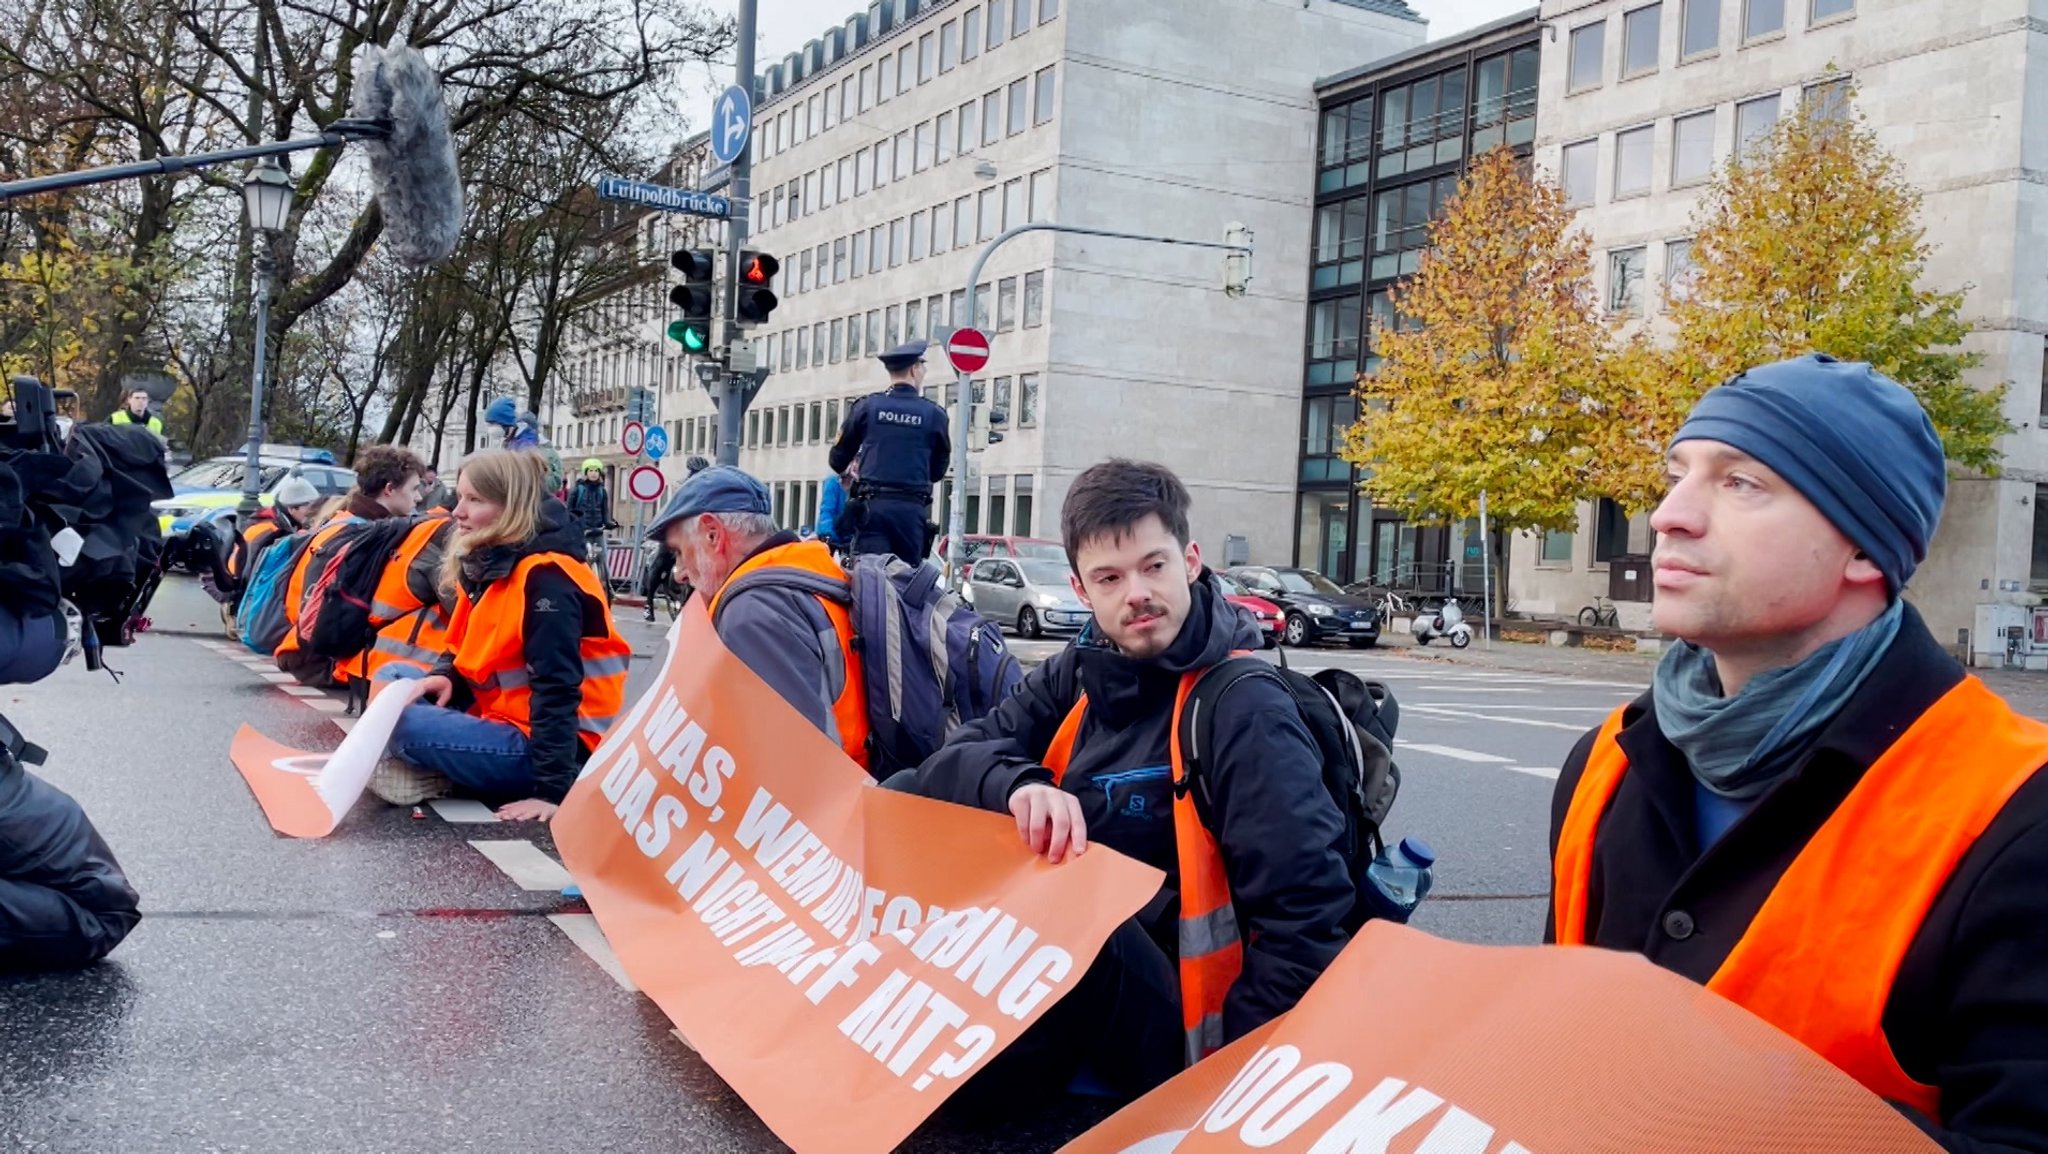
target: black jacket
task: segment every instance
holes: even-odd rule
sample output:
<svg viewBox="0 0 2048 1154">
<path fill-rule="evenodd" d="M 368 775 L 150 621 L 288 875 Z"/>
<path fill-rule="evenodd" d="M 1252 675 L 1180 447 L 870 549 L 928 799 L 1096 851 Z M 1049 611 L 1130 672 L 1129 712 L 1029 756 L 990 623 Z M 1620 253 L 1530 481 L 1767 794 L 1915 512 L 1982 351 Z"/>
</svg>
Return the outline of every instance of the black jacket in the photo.
<svg viewBox="0 0 2048 1154">
<path fill-rule="evenodd" d="M 463 559 L 462 585 L 474 602 L 489 585 L 507 577 L 521 560 L 535 554 L 558 554 L 561 561 L 537 566 L 526 581 L 522 636 L 531 696 L 528 737 L 538 798 L 558 803 L 572 786 L 587 756 L 579 736 L 579 712 L 582 701 L 583 668 L 579 642 L 585 637 L 606 636 L 609 628 L 604 601 L 586 596 L 564 570 L 563 565 L 580 564 L 584 546 L 581 528 L 562 503 L 549 497 L 543 504 L 540 528 L 533 538 L 519 545 L 493 546 Z M 473 700 L 473 687 L 462 685 L 450 652 L 437 665 L 435 673 L 447 675 L 461 687 L 460 701 Z"/>
<path fill-rule="evenodd" d="M 609 494 L 605 483 L 579 479 L 570 489 L 568 506 L 585 536 L 601 535 L 611 523 Z"/>
<path fill-rule="evenodd" d="M 1155 661 L 1135 661 L 1094 637 L 1092 625 L 1074 644 L 1036 668 L 995 712 L 962 728 L 920 770 L 919 793 L 1003 813 L 1019 784 L 1052 780 L 1040 760 L 1083 688 L 1090 702 L 1062 786 L 1081 799 L 1089 839 L 1167 872 L 1165 888 L 1138 917 L 1170 956 L 1177 954 L 1178 885 L 1170 774 L 1169 731 L 1180 674 L 1216 664 L 1236 649 L 1259 648 L 1257 628 L 1224 600 L 1206 574 L 1195 586 L 1193 607 L 1178 639 Z M 1291 1008 L 1348 941 L 1340 923 L 1356 893 L 1336 846 L 1343 834 L 1343 819 L 1323 786 L 1320 753 L 1285 689 L 1273 678 L 1248 679 L 1220 700 L 1214 722 L 1220 748 L 1204 771 L 1212 789 L 1213 811 L 1204 815 L 1218 838 L 1240 930 L 1246 937 L 1243 971 L 1225 999 L 1225 1030 L 1232 1040 Z"/>
<path fill-rule="evenodd" d="M 1596 831 L 1587 938 L 1593 945 L 1641 953 L 1657 964 L 1701 983 L 1711 980 L 1789 864 L 1896 736 L 1965 676 L 1910 607 L 1893 646 L 1797 769 L 1763 797 L 1703 855 L 1696 845 L 1693 778 L 1683 756 L 1661 735 L 1649 694 L 1632 704 L 1619 741 L 1631 765 Z M 1897 973 L 1883 1023 L 1894 1054 L 1909 1077 L 1941 1089 L 1942 1123 L 1904 1111 L 1952 1153 L 2048 1152 L 2048 772 L 2020 788 L 1961 863 L 1928 915 Z M 1553 800 L 1551 850 L 1594 740 L 1590 733 L 1567 759 Z"/>
<path fill-rule="evenodd" d="M 65 969 L 91 964 L 110 953 L 140 921 L 139 900 L 107 845 L 76 802 L 57 788 L 26 772 L 13 757 L 0 750 L 0 972 Z"/>
<path fill-rule="evenodd" d="M 951 450 L 948 411 L 907 385 L 894 385 L 888 391 L 859 398 L 848 411 L 828 458 L 831 471 L 842 475 L 857 459 L 860 465 L 856 492 L 875 490 L 929 502 L 931 487 L 947 474 Z"/>
</svg>

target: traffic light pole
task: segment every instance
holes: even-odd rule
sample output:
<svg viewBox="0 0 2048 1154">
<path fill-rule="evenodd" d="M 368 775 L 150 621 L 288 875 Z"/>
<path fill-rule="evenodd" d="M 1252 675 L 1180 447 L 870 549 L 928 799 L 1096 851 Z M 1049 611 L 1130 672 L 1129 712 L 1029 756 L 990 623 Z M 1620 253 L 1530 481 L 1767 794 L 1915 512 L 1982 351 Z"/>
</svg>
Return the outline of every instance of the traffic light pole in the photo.
<svg viewBox="0 0 2048 1154">
<path fill-rule="evenodd" d="M 1044 222 L 1023 224 L 1005 231 L 984 246 L 971 269 L 964 292 L 965 324 L 955 323 L 955 328 L 973 327 L 978 284 L 986 263 L 998 248 L 1012 238 L 1029 232 L 1044 231 L 1094 236 L 1179 246 L 1227 250 L 1245 254 L 1248 259 L 1253 251 L 1251 244 L 1191 240 Z M 957 374 L 958 402 L 951 412 L 952 486 L 947 517 L 949 549 L 945 567 L 949 584 L 957 590 L 963 582 L 963 574 L 951 563 L 952 543 L 961 541 L 966 533 L 964 514 L 968 471 L 972 399 L 970 373 Z M 751 7 L 753 0 L 742 0 L 743 8 Z M 1244 275 L 1249 276 L 1249 258 Z"/>
<path fill-rule="evenodd" d="M 717 464 L 738 466 L 744 411 L 758 387 L 754 377 L 731 372 L 731 352 L 737 336 L 737 308 L 740 262 L 753 206 L 750 183 L 752 140 L 738 152 L 730 167 L 732 213 L 728 221 L 728 261 L 723 296 L 720 363 L 725 367 L 719 387 Z M 755 50 L 758 0 L 739 0 L 736 54 L 736 82 L 751 96 L 755 91 Z"/>
</svg>

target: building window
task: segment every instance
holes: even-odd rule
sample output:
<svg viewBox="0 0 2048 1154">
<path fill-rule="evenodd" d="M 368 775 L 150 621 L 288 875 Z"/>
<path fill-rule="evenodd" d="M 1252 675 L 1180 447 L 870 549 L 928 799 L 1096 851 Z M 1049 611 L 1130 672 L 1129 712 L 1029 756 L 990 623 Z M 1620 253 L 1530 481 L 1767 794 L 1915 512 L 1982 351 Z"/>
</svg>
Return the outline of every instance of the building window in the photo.
<svg viewBox="0 0 2048 1154">
<path fill-rule="evenodd" d="M 2033 497 L 2033 537 L 2030 576 L 2030 588 L 2037 592 L 2048 588 L 2048 484 L 2037 483 Z"/>
<path fill-rule="evenodd" d="M 882 139 L 873 148 L 874 168 L 872 179 L 872 187 L 878 190 L 889 184 L 894 164 L 894 148 L 892 139 Z"/>
<path fill-rule="evenodd" d="M 1466 106 L 1466 71 L 1462 68 L 1382 93 L 1382 126 L 1379 150 L 1381 179 L 1460 159 L 1463 153 Z"/>
<path fill-rule="evenodd" d="M 973 245 L 975 238 L 975 217 L 973 200 L 969 197 L 960 197 L 953 204 L 954 226 L 955 227 L 953 249 L 963 249 Z"/>
<path fill-rule="evenodd" d="M 901 311 L 900 306 L 891 306 L 886 309 L 885 318 L 884 349 L 893 349 L 902 343 L 901 334 Z"/>
<path fill-rule="evenodd" d="M 791 427 L 791 408 L 785 405 L 777 409 L 777 434 L 776 445 L 785 446 L 790 443 Z"/>
<path fill-rule="evenodd" d="M 1365 184 L 1369 180 L 1374 104 L 1370 96 L 1324 110 L 1321 119 L 1318 192 L 1331 192 L 1346 187 Z"/>
<path fill-rule="evenodd" d="M 1784 0 L 1744 0 L 1743 41 L 1748 42 L 1782 33 L 1784 25 Z"/>
<path fill-rule="evenodd" d="M 1339 492 L 1309 492 L 1301 494 L 1299 510 L 1300 530 L 1296 562 L 1340 581 L 1346 576 L 1339 567 L 1346 562 L 1349 549 L 1351 493 Z"/>
<path fill-rule="evenodd" d="M 914 262 L 923 259 L 927 252 L 929 236 L 929 228 L 924 210 L 912 213 L 909 222 L 909 259 Z"/>
<path fill-rule="evenodd" d="M 889 246 L 888 267 L 893 268 L 899 267 L 904 263 L 907 253 L 907 242 L 904 218 L 897 218 L 889 223 Z"/>
<path fill-rule="evenodd" d="M 1680 239 L 1665 242 L 1665 268 L 1664 277 L 1667 296 L 1675 301 L 1689 298 L 1698 275 L 1698 268 L 1691 255 L 1692 239 Z"/>
<path fill-rule="evenodd" d="M 1013 6 L 1012 39 L 1023 36 L 1033 27 L 1034 21 L 1033 16 L 1034 0 L 1014 0 Z"/>
<path fill-rule="evenodd" d="M 1661 4 L 1652 4 L 1626 13 L 1624 17 L 1624 43 L 1622 73 L 1623 78 L 1655 71 L 1659 62 L 1661 15 Z"/>
<path fill-rule="evenodd" d="M 990 188 L 981 190 L 979 194 L 977 239 L 984 242 L 993 238 L 1000 230 L 1000 210 L 999 189 Z"/>
<path fill-rule="evenodd" d="M 1683 0 L 1680 54 L 1681 61 L 1692 59 L 1714 51 L 1717 47 L 1721 13 L 1721 0 Z"/>
<path fill-rule="evenodd" d="M 1007 23 L 1006 19 L 1007 15 L 1006 0 L 989 0 L 988 9 L 986 47 L 992 51 L 1004 42 Z M 1018 0 L 1022 3 L 1029 3 L 1031 0 Z"/>
<path fill-rule="evenodd" d="M 944 295 L 933 295 L 926 300 L 926 331 L 934 334 L 947 323 L 946 301 Z"/>
<path fill-rule="evenodd" d="M 1577 92 L 1599 87 L 1602 81 L 1603 69 L 1605 20 L 1572 30 L 1570 35 L 1568 92 Z"/>
<path fill-rule="evenodd" d="M 915 341 L 923 337 L 923 309 L 920 301 L 911 301 L 904 308 L 904 340 Z"/>
<path fill-rule="evenodd" d="M 843 360 L 844 340 L 844 321 L 840 319 L 834 319 L 830 324 L 830 335 L 829 362 L 833 364 L 839 363 Z"/>
<path fill-rule="evenodd" d="M 814 444 L 819 442 L 823 437 L 823 402 L 813 401 L 810 406 L 809 417 L 809 432 L 808 441 Z"/>
<path fill-rule="evenodd" d="M 936 142 L 932 121 L 925 121 L 916 126 L 914 137 L 913 156 L 913 173 L 923 171 L 935 162 Z"/>
<path fill-rule="evenodd" d="M 1428 247 L 1429 225 L 1444 203 L 1456 192 L 1456 175 L 1447 175 L 1376 194 L 1374 205 L 1374 225 L 1370 276 L 1375 280 L 1414 273 L 1419 267 L 1420 254 Z"/>
<path fill-rule="evenodd" d="M 1007 491 L 1009 477 L 1005 476 L 997 476 L 989 478 L 989 514 L 988 529 L 991 534 L 1002 534 L 1007 532 Z M 1018 11 L 1028 17 L 1029 9 L 1024 0 L 1020 0 Z"/>
<path fill-rule="evenodd" d="M 811 290 L 812 262 L 813 258 L 811 250 L 807 249 L 802 252 L 799 262 L 799 274 L 798 278 L 799 292 L 807 292 Z"/>
<path fill-rule="evenodd" d="M 991 284 L 985 282 L 975 286 L 975 298 L 973 326 L 985 332 L 991 331 L 991 325 L 993 305 L 993 294 Z"/>
<path fill-rule="evenodd" d="M 1802 95 L 1802 106 L 1807 115 L 1820 122 L 1841 123 L 1849 120 L 1850 86 L 1849 78 L 1844 77 L 1815 84 L 1806 88 Z"/>
<path fill-rule="evenodd" d="M 950 72 L 959 63 L 960 37 L 959 21 L 947 21 L 940 30 L 940 50 L 939 69 L 941 73 Z"/>
<path fill-rule="evenodd" d="M 796 365 L 793 353 L 795 335 L 793 331 L 785 331 L 781 336 L 780 362 L 787 368 L 794 368 Z"/>
<path fill-rule="evenodd" d="M 1356 296 L 1313 303 L 1310 307 L 1309 343 L 1307 381 L 1310 386 L 1337 384 L 1350 381 L 1357 371 L 1362 325 L 1362 303 Z"/>
<path fill-rule="evenodd" d="M 966 12 L 962 19 L 961 50 L 961 59 L 963 63 L 976 59 L 982 50 L 982 10 L 978 6 Z"/>
<path fill-rule="evenodd" d="M 1017 326 L 1017 298 L 1018 282 L 1016 277 L 1000 279 L 997 289 L 996 332 L 1012 331 Z"/>
<path fill-rule="evenodd" d="M 1611 251 L 1609 258 L 1609 280 L 1607 298 L 1608 312 L 1618 315 L 1639 315 L 1641 311 L 1641 286 L 1646 264 L 1646 250 L 1640 247 Z"/>
<path fill-rule="evenodd" d="M 956 153 L 963 156 L 971 154 L 978 143 L 979 130 L 978 103 L 970 100 L 957 109 L 958 131 Z"/>
<path fill-rule="evenodd" d="M 1370 217 L 1367 197 L 1357 197 L 1350 200 L 1323 206 L 1317 210 L 1314 240 L 1314 265 L 1311 284 L 1312 291 L 1357 285 L 1363 281 L 1365 248 Z"/>
<path fill-rule="evenodd" d="M 847 241 L 844 237 L 833 241 L 832 260 L 832 283 L 836 284 L 844 282 L 847 278 Z"/>
<path fill-rule="evenodd" d="M 747 433 L 746 443 L 748 448 L 758 448 L 760 443 L 760 411 L 750 411 L 748 414 Z"/>
<path fill-rule="evenodd" d="M 1006 182 L 1003 187 L 1004 209 L 1003 227 L 1007 229 L 1017 227 L 1026 223 L 1027 199 L 1025 178 L 1018 178 Z"/>
<path fill-rule="evenodd" d="M 1040 399 L 1040 373 L 1021 374 L 1018 379 L 1019 399 L 1017 422 L 1020 427 L 1034 427 L 1038 424 Z"/>
<path fill-rule="evenodd" d="M 956 152 L 956 139 L 955 116 L 953 112 L 949 111 L 940 114 L 935 121 L 935 153 L 934 164 L 942 164 L 952 159 Z"/>
<path fill-rule="evenodd" d="M 1013 478 L 1014 509 L 1013 514 L 1013 534 L 1020 536 L 1031 536 L 1033 532 L 1033 487 L 1034 477 L 1029 474 L 1020 474 Z"/>
<path fill-rule="evenodd" d="M 1546 531 L 1542 538 L 1540 560 L 1542 564 L 1556 566 L 1568 566 L 1572 560 L 1575 531 Z"/>
<path fill-rule="evenodd" d="M 1030 102 L 1030 82 L 1028 78 L 1012 82 L 1008 87 L 1008 135 L 1013 136 L 1024 132 L 1029 126 Z"/>
<path fill-rule="evenodd" d="M 1809 24 L 1816 24 L 1839 17 L 1851 15 L 1855 12 L 1855 0 L 1812 0 Z"/>
<path fill-rule="evenodd" d="M 1012 378 L 1006 376 L 996 378 L 992 409 L 1001 410 L 1007 416 L 1011 415 L 1013 400 Z M 994 417 L 992 412 L 991 417 L 993 423 Z"/>
<path fill-rule="evenodd" d="M 898 85 L 897 90 L 898 95 L 908 94 L 917 84 L 916 69 L 915 44 L 905 43 L 897 54 Z"/>
<path fill-rule="evenodd" d="M 862 354 L 863 342 L 862 319 L 858 313 L 845 320 L 847 336 L 848 360 L 858 360 Z M 879 353 L 879 349 L 870 347 L 866 350 L 869 355 Z"/>
<path fill-rule="evenodd" d="M 1307 458 L 1338 458 L 1345 445 L 1346 431 L 1356 418 L 1356 397 L 1350 393 L 1309 398 L 1306 402 L 1301 453 L 1303 457 L 1303 480 L 1348 479 L 1348 463 L 1339 464 L 1337 473 L 1330 477 L 1310 477 Z"/>
<path fill-rule="evenodd" d="M 871 166 L 869 150 L 863 147 L 854 156 L 854 193 L 856 197 L 865 195 L 870 189 Z"/>
<path fill-rule="evenodd" d="M 942 202 L 931 209 L 931 218 L 930 252 L 934 257 L 950 251 L 953 227 L 950 203 Z"/>
<path fill-rule="evenodd" d="M 1608 498 L 1600 498 L 1595 505 L 1594 564 L 1604 564 L 1630 552 L 1630 519 L 1626 511 L 1616 502 Z"/>
<path fill-rule="evenodd" d="M 828 437 L 836 437 L 841 426 L 840 401 L 835 398 L 826 401 L 826 414 L 825 418 Z"/>
<path fill-rule="evenodd" d="M 865 315 L 866 343 L 868 350 L 872 353 L 883 348 L 882 343 L 882 315 L 880 310 L 869 310 Z"/>
<path fill-rule="evenodd" d="M 912 140 L 910 131 L 906 130 L 897 134 L 894 141 L 894 179 L 900 182 L 911 176 L 912 159 Z"/>
<path fill-rule="evenodd" d="M 887 261 L 887 247 L 886 226 L 877 224 L 871 228 L 868 235 L 870 260 L 869 269 L 870 274 L 878 274 L 883 271 Z"/>
<path fill-rule="evenodd" d="M 958 326 L 965 324 L 965 289 L 951 291 L 947 300 L 946 323 Z"/>
<path fill-rule="evenodd" d="M 1561 184 L 1567 206 L 1583 206 L 1592 204 L 1595 198 L 1598 143 L 1597 139 L 1566 145 L 1562 151 Z"/>
<path fill-rule="evenodd" d="M 1741 158 L 1761 142 L 1767 142 L 1778 121 L 1780 98 L 1775 94 L 1738 104 L 1736 108 L 1736 155 Z"/>
<path fill-rule="evenodd" d="M 884 54 L 878 62 L 878 88 L 876 98 L 876 104 L 885 102 L 893 95 L 896 89 L 895 65 L 896 61 L 894 55 Z"/>
<path fill-rule="evenodd" d="M 1614 196 L 1618 198 L 1649 193 L 1651 187 L 1652 155 L 1654 124 L 1617 133 Z"/>
<path fill-rule="evenodd" d="M 1713 144 L 1715 114 L 1712 110 L 1674 119 L 1671 185 L 1678 187 L 1704 181 L 1711 176 L 1714 161 Z"/>
<path fill-rule="evenodd" d="M 1504 143 L 1514 146 L 1527 145 L 1534 140 L 1538 86 L 1539 52 L 1533 45 L 1479 62 L 1475 87 L 1473 153 L 1480 155 Z"/>
<path fill-rule="evenodd" d="M 1059 9 L 1059 0 L 1040 0 L 1038 21 L 1042 24 L 1057 17 Z"/>
<path fill-rule="evenodd" d="M 1023 281 L 1023 315 L 1022 324 L 1024 328 L 1038 327 L 1043 323 L 1044 301 L 1044 272 L 1033 272 L 1025 274 Z"/>
<path fill-rule="evenodd" d="M 1042 169 L 1032 174 L 1029 180 L 1029 220 L 1034 223 L 1049 221 L 1052 208 L 1051 198 L 1052 192 L 1052 173 L 1050 169 Z"/>
<path fill-rule="evenodd" d="M 1056 91 L 1055 86 L 1056 66 L 1049 66 L 1036 73 L 1035 79 L 1033 124 L 1042 125 L 1050 122 L 1054 115 Z"/>
<path fill-rule="evenodd" d="M 936 76 L 938 68 L 938 51 L 937 34 L 928 31 L 920 38 L 918 52 L 918 83 L 922 84 L 930 81 Z"/>
<path fill-rule="evenodd" d="M 850 278 L 857 279 L 865 274 L 867 257 L 866 233 L 856 231 L 850 239 Z"/>
<path fill-rule="evenodd" d="M 981 143 L 985 146 L 991 146 L 1003 139 L 1003 121 L 1002 92 L 998 90 L 984 95 L 981 106 L 982 136 Z"/>
</svg>

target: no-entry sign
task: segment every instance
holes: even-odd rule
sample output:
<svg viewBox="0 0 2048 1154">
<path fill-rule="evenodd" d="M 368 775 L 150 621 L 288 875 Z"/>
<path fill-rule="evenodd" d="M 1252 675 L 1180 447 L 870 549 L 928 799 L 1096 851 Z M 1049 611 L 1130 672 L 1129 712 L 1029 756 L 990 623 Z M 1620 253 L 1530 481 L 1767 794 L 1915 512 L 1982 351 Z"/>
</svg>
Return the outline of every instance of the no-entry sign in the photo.
<svg viewBox="0 0 2048 1154">
<path fill-rule="evenodd" d="M 990 345 L 988 336 L 974 328 L 962 328 L 956 330 L 947 341 L 946 350 L 951 363 L 957 372 L 968 374 L 978 372 L 986 366 L 990 358 Z"/>
<path fill-rule="evenodd" d="M 628 475 L 627 480 L 628 493 L 633 499 L 646 502 L 654 502 L 661 498 L 665 490 L 665 478 L 659 469 L 650 465 L 643 465 L 633 469 Z"/>
</svg>

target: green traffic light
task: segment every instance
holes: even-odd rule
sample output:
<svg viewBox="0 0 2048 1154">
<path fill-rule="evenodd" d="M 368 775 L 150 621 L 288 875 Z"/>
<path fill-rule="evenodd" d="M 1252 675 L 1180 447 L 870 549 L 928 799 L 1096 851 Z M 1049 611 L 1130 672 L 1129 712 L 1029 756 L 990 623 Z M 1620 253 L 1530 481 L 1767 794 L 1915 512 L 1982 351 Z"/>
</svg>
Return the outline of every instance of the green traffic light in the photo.
<svg viewBox="0 0 2048 1154">
<path fill-rule="evenodd" d="M 679 319 L 669 325 L 667 331 L 670 338 L 679 342 L 687 352 L 697 353 L 704 352 L 709 347 L 709 338 L 708 329 L 702 325 Z"/>
</svg>

